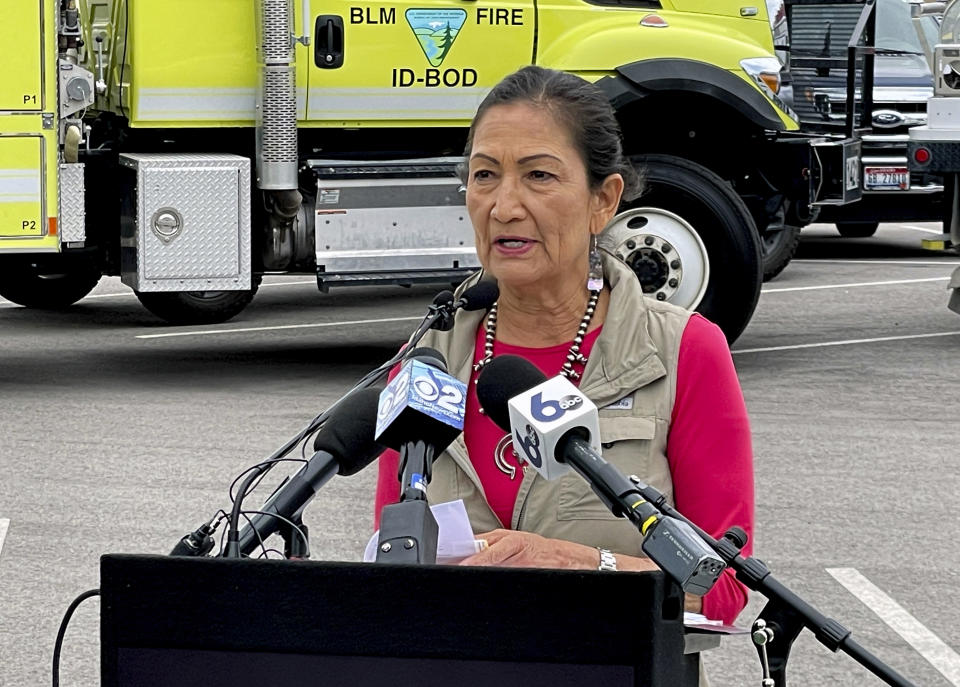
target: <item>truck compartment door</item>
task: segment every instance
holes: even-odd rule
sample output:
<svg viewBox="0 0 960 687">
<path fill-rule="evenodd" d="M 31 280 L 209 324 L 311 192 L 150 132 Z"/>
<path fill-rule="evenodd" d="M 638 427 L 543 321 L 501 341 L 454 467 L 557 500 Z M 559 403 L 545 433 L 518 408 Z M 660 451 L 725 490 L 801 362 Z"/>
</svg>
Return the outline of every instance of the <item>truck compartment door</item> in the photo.
<svg viewBox="0 0 960 687">
<path fill-rule="evenodd" d="M 0 238 L 38 237 L 44 235 L 43 180 L 43 139 L 39 136 L 0 136 Z"/>
<path fill-rule="evenodd" d="M 121 276 L 123 283 L 140 292 L 249 290 L 251 286 L 250 231 L 250 160 L 244 157 L 219 154 L 190 154 L 122 153 L 120 159 L 123 188 L 121 203 Z"/>
<path fill-rule="evenodd" d="M 0 18 L 3 28 L 3 38 L 0 42 L 0 63 L 3 67 L 3 78 L 0 82 L 0 111 L 40 111 L 43 107 L 41 79 L 42 71 L 42 21 L 41 8 L 44 0 L 3 0 Z"/>
</svg>

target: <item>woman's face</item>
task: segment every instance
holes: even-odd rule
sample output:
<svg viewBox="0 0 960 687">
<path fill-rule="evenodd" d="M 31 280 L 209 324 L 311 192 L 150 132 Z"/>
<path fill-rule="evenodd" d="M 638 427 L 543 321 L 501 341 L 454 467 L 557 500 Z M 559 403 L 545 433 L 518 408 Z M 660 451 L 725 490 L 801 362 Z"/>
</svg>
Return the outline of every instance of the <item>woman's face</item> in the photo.
<svg viewBox="0 0 960 687">
<path fill-rule="evenodd" d="M 467 182 L 466 203 L 475 232 L 476 248 L 480 263 L 504 285 L 518 287 L 586 278 L 590 236 L 599 233 L 615 213 L 623 186 L 621 175 L 613 174 L 595 191 L 590 190 L 585 166 L 567 130 L 546 108 L 519 103 L 494 106 L 488 109 L 475 128 Z"/>
</svg>

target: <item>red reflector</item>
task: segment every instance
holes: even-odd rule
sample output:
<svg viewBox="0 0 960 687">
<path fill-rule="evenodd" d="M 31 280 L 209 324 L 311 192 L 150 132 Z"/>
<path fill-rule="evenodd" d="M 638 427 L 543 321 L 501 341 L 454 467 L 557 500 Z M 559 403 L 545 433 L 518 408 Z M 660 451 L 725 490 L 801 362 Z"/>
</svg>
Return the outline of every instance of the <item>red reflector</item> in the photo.
<svg viewBox="0 0 960 687">
<path fill-rule="evenodd" d="M 914 157 L 916 162 L 922 164 L 929 162 L 931 155 L 929 149 L 920 147 L 915 150 Z"/>
<path fill-rule="evenodd" d="M 57 227 L 57 217 L 48 217 L 48 236 L 56 236 L 58 228 Z"/>
</svg>

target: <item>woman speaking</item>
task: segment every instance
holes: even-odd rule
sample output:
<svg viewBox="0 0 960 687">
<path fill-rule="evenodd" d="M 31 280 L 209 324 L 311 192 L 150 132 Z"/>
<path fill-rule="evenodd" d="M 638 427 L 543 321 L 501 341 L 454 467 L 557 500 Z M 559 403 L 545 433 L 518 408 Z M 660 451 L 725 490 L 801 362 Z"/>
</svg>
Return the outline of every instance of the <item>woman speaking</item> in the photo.
<svg viewBox="0 0 960 687">
<path fill-rule="evenodd" d="M 469 383 L 464 433 L 435 461 L 427 498 L 434 504 L 462 498 L 477 536 L 487 540 L 488 547 L 462 564 L 639 571 L 657 568 L 642 552 L 640 534 L 629 521 L 612 516 L 581 477 L 573 473 L 548 482 L 518 461 L 509 436 L 480 411 L 474 382 L 489 360 L 504 354 L 523 356 L 548 376 L 564 375 L 598 406 L 604 458 L 626 474 L 634 474 L 663 493 L 677 509 L 717 538 L 734 524 L 753 534 L 753 481 L 750 433 L 744 401 L 724 335 L 718 327 L 690 311 L 643 297 L 641 285 L 629 267 L 597 246 L 597 237 L 617 211 L 622 198 L 638 193 L 636 173 L 623 154 L 619 127 L 606 97 L 593 85 L 571 74 L 529 66 L 505 78 L 485 97 L 472 123 L 466 147 L 466 199 L 482 271 L 466 281 L 461 290 L 482 278 L 497 280 L 500 298 L 487 312 L 459 312 L 450 332 L 431 331 L 421 343 L 441 351 L 452 374 Z M 746 603 L 746 590 L 727 569 L 706 597 L 687 596 L 687 609 L 731 623 Z M 398 499 L 397 454 L 388 451 L 380 460 L 375 512 Z"/>
</svg>

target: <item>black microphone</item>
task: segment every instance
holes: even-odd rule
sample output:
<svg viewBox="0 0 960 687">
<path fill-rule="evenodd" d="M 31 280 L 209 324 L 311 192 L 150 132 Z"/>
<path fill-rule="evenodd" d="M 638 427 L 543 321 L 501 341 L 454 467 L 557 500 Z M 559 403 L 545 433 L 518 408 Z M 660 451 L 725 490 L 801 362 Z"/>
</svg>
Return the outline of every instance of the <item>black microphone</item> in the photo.
<svg viewBox="0 0 960 687">
<path fill-rule="evenodd" d="M 214 518 L 203 524 L 196 530 L 186 535 L 178 542 L 170 553 L 169 556 L 193 557 L 206 556 L 213 548 L 215 544 L 213 536 L 215 529 L 213 526 L 213 521 L 218 516 L 214 516 Z"/>
<path fill-rule="evenodd" d="M 445 290 L 438 293 L 434 298 L 431 305 L 428 309 L 431 314 L 436 313 L 437 318 L 429 327 L 441 331 L 448 331 L 452 329 L 454 325 L 454 293 L 449 290 Z"/>
<path fill-rule="evenodd" d="M 376 440 L 400 452 L 399 476 L 401 489 L 400 502 L 383 508 L 376 561 L 395 563 L 435 563 L 438 531 L 437 523 L 427 504 L 426 489 L 430 479 L 433 461 L 462 431 L 465 412 L 466 384 L 446 373 L 446 361 L 438 351 L 430 348 L 417 348 L 410 352 L 402 368 L 381 394 L 377 420 Z"/>
<path fill-rule="evenodd" d="M 404 362 L 416 359 L 426 364 L 445 372 L 447 372 L 446 361 L 443 355 L 438 351 L 431 347 L 423 346 L 409 350 L 404 353 Z"/>
<path fill-rule="evenodd" d="M 480 373 L 477 385 L 478 399 L 485 413 L 504 430 L 512 433 L 516 453 L 548 480 L 559 477 L 571 468 L 584 478 L 607 508 L 618 517 L 625 517 L 638 528 L 643 538 L 642 547 L 645 553 L 686 592 L 701 595 L 709 591 L 725 567 L 722 559 L 686 522 L 664 515 L 641 495 L 641 489 L 647 487 L 638 478 L 626 476 L 600 456 L 599 424 L 597 408 L 574 384 L 560 376 L 550 379 L 528 361 L 517 356 L 500 356 L 492 360 Z"/>
<path fill-rule="evenodd" d="M 367 388 L 352 393 L 336 406 L 327 422 L 321 427 L 314 441 L 315 454 L 290 478 L 280 485 L 240 533 L 238 547 L 241 554 L 248 555 L 258 547 L 261 542 L 284 527 L 286 519 L 297 523 L 303 510 L 310 502 L 320 488 L 335 475 L 351 476 L 363 469 L 382 453 L 385 447 L 374 441 L 379 389 Z"/>
<path fill-rule="evenodd" d="M 488 280 L 483 280 L 465 290 L 461 297 L 455 301 L 453 293 L 448 290 L 442 291 L 436 295 L 428 309 L 429 315 L 435 317 L 429 328 L 447 332 L 454 327 L 454 316 L 457 310 L 462 309 L 469 311 L 486 310 L 499 298 L 499 288 L 495 282 Z"/>
<path fill-rule="evenodd" d="M 469 311 L 485 310 L 491 307 L 495 303 L 499 297 L 499 289 L 497 283 L 490 280 L 484 279 L 465 290 L 461 297 L 454 304 L 454 308 Z"/>
</svg>

